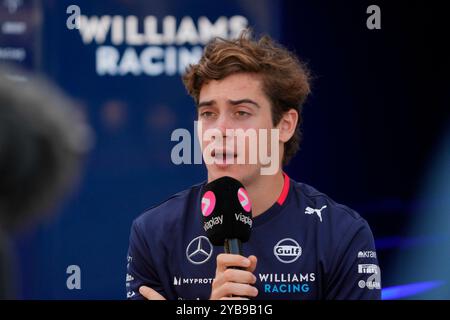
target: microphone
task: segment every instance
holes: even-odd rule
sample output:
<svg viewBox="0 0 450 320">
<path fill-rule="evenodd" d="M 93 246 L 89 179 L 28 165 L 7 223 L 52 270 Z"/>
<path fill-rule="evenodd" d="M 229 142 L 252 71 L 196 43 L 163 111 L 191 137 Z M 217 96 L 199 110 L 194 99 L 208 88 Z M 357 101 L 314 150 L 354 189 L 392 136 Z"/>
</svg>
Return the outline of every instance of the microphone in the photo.
<svg viewBox="0 0 450 320">
<path fill-rule="evenodd" d="M 7 242 L 9 234 L 52 213 L 49 209 L 63 197 L 77 181 L 82 165 L 82 160 L 91 146 L 91 128 L 78 112 L 73 102 L 55 86 L 41 77 L 37 77 L 15 68 L 0 66 L 0 299 L 15 299 L 15 288 L 13 283 L 15 266 Z"/>
<path fill-rule="evenodd" d="M 251 202 L 247 192 L 242 184 L 237 180 L 228 176 L 224 176 L 209 183 L 203 188 L 201 202 L 201 209 L 203 217 L 203 227 L 211 243 L 216 246 L 224 246 L 225 253 L 236 254 L 242 255 L 242 244 L 249 240 L 253 223 L 252 219 Z"/>
<path fill-rule="evenodd" d="M 17 229 L 50 213 L 49 209 L 72 188 L 79 178 L 83 158 L 90 149 L 92 131 L 71 100 L 55 86 L 41 77 L 36 77 L 17 69 L 0 67 L 0 228 L 7 230 Z M 25 79 L 18 82 L 14 79 Z"/>
</svg>

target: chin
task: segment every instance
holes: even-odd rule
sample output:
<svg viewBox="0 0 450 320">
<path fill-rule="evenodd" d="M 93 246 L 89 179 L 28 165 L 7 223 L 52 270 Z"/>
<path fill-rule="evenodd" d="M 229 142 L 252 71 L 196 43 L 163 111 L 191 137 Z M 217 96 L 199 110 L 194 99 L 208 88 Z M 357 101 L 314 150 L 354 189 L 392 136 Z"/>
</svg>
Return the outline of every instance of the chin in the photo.
<svg viewBox="0 0 450 320">
<path fill-rule="evenodd" d="M 245 182 L 250 180 L 254 176 L 253 171 L 257 171 L 260 170 L 252 166 L 238 165 L 229 165 L 225 166 L 217 165 L 212 165 L 207 167 L 208 171 L 208 175 L 211 181 L 215 180 L 224 176 L 228 176 L 233 178 L 239 181 L 245 185 Z"/>
</svg>

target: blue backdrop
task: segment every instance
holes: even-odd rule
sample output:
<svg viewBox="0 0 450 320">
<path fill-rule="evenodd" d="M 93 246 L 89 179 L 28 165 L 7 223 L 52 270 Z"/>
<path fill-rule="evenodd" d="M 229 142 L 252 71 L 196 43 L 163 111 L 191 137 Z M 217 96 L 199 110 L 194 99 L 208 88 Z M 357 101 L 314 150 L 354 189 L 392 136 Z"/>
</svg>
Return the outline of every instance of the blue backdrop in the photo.
<svg viewBox="0 0 450 320">
<path fill-rule="evenodd" d="M 313 72 L 313 94 L 305 106 L 302 149 L 286 170 L 295 179 L 309 184 L 359 211 L 369 222 L 375 235 L 381 267 L 385 298 L 450 298 L 450 245 L 449 126 L 448 106 L 442 98 L 448 99 L 448 88 L 435 80 L 443 53 L 434 46 L 435 30 L 416 23 L 417 18 L 432 14 L 423 2 L 379 2 L 382 12 L 382 30 L 368 30 L 366 26 L 368 0 L 346 5 L 329 1 L 143 1 L 133 0 L 85 1 L 25 1 L 13 12 L 7 5 L 0 6 L 1 19 L 26 19 L 31 27 L 23 40 L 3 35 L 0 44 L 25 47 L 28 55 L 20 64 L 47 75 L 75 100 L 94 129 L 95 141 L 79 183 L 51 220 L 16 235 L 19 297 L 38 299 L 121 299 L 125 297 L 126 254 L 131 221 L 148 207 L 193 184 L 205 179 L 205 170 L 201 165 L 175 166 L 170 159 L 170 150 L 176 143 L 169 140 L 175 128 L 186 128 L 192 132 L 195 109 L 181 82 L 180 69 L 195 57 L 212 31 L 229 37 L 242 26 L 251 26 L 258 33 L 267 33 L 295 52 L 308 63 Z M 77 4 L 84 18 L 81 30 L 67 28 L 67 6 Z M 77 264 L 81 269 L 81 290 L 68 290 L 66 267 Z M 153 21 L 159 34 L 151 33 Z M 181 29 L 190 31 L 183 35 Z"/>
</svg>

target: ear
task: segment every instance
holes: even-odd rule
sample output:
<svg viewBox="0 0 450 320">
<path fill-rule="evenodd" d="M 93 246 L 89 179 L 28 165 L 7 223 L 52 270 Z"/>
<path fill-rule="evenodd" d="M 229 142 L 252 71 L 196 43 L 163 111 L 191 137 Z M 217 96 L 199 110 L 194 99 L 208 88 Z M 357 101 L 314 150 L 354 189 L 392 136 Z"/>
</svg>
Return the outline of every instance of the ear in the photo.
<svg viewBox="0 0 450 320">
<path fill-rule="evenodd" d="M 285 112 L 282 117 L 277 126 L 279 130 L 279 136 L 280 142 L 286 143 L 295 133 L 299 119 L 299 115 L 297 111 L 296 110 L 292 108 Z"/>
</svg>

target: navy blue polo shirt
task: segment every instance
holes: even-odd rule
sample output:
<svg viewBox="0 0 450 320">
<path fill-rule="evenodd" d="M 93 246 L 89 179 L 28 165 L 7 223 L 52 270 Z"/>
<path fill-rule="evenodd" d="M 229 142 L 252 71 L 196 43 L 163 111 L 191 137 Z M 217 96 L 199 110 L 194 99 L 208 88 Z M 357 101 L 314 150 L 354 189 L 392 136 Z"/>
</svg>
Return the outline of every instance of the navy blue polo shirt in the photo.
<svg viewBox="0 0 450 320">
<path fill-rule="evenodd" d="M 284 175 L 284 187 L 278 199 L 267 211 L 254 218 L 250 241 L 243 244 L 244 256 L 255 255 L 258 259 L 255 273 L 259 294 L 255 299 L 381 299 L 381 280 L 372 232 L 367 222 L 357 213 L 351 209 L 335 202 L 326 195 L 306 184 L 297 182 Z M 209 299 L 211 292 L 211 285 L 215 275 L 217 255 L 224 252 L 223 247 L 211 245 L 202 226 L 201 204 L 202 183 L 174 195 L 162 203 L 148 210 L 135 219 L 132 225 L 127 260 L 126 286 L 128 299 L 144 299 L 139 293 L 139 286 L 148 285 L 168 299 Z"/>
</svg>

